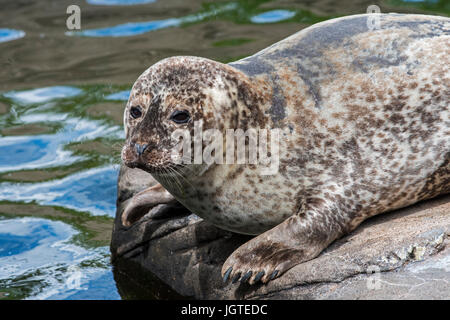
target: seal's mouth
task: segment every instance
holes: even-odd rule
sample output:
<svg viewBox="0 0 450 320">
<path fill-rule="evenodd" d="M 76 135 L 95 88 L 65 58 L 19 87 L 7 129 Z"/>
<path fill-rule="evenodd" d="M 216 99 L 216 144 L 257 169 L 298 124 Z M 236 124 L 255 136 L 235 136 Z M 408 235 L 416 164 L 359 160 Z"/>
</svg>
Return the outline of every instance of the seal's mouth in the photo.
<svg viewBox="0 0 450 320">
<path fill-rule="evenodd" d="M 171 153 L 172 147 L 167 150 L 160 150 L 153 144 L 131 142 L 127 142 L 122 150 L 122 161 L 124 165 L 130 168 L 138 168 L 151 174 L 163 175 L 180 169 L 186 165 L 183 164 L 178 164 L 171 158 Z"/>
<path fill-rule="evenodd" d="M 149 173 L 157 172 L 158 168 L 148 164 L 144 162 L 138 161 L 129 161 L 123 160 L 123 163 L 128 167 L 133 169 L 136 168 L 143 170 Z"/>
<path fill-rule="evenodd" d="M 176 175 L 177 174 L 173 172 L 179 172 L 186 166 L 182 164 L 177 164 L 170 162 L 160 165 L 154 165 L 140 161 L 130 161 L 132 162 L 123 161 L 126 166 L 133 169 L 133 168 L 137 168 L 147 172 L 153 175 L 162 176 L 171 176 L 175 174 Z"/>
</svg>

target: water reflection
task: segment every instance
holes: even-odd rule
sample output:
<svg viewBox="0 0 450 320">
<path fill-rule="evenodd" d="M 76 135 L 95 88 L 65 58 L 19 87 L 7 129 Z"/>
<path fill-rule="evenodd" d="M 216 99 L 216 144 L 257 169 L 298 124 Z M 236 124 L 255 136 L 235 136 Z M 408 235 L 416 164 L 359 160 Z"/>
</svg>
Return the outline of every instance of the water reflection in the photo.
<svg viewBox="0 0 450 320">
<path fill-rule="evenodd" d="M 56 135 L 43 135 L 39 136 L 23 136 L 5 137 L 0 139 L 0 172 L 14 171 L 26 169 L 46 168 L 59 165 L 69 165 L 82 158 L 77 156 L 73 156 L 71 152 L 63 150 L 61 144 L 64 140 L 71 141 L 66 139 L 60 139 L 63 137 Z"/>
<path fill-rule="evenodd" d="M 173 18 L 164 20 L 143 22 L 129 23 L 119 25 L 111 27 L 96 29 L 86 30 L 78 32 L 67 32 L 68 35 L 78 35 L 90 37 L 117 37 L 130 36 L 142 34 L 151 31 L 153 31 L 165 28 L 174 27 L 181 25 L 182 19 Z"/>
<path fill-rule="evenodd" d="M 74 114 L 83 115 L 83 110 L 88 106 L 81 102 L 82 100 L 93 103 L 103 100 L 103 94 L 98 93 L 94 90 L 86 89 L 86 92 L 79 88 L 67 86 L 56 86 L 20 91 L 10 91 L 2 95 L 13 103 L 10 113 L 0 116 L 0 122 L 5 130 L 9 126 L 37 125 L 46 128 L 53 129 L 51 133 L 32 135 L 6 136 L 0 138 L 0 172 L 11 172 L 25 170 L 51 168 L 71 165 L 77 162 L 89 160 L 85 155 L 76 155 L 65 147 L 69 144 L 80 143 L 100 138 L 115 139 L 122 139 L 124 135 L 121 126 L 113 125 L 103 120 L 94 120 L 72 115 Z M 59 108 L 61 113 L 54 112 Z"/>
<path fill-rule="evenodd" d="M 55 299 L 62 300 L 60 299 L 71 300 L 117 300 L 121 298 L 117 290 L 115 283 L 113 274 L 109 268 L 106 272 L 97 272 L 94 274 L 90 274 L 88 280 L 85 285 L 88 290 L 74 290 L 66 292 L 60 292 L 50 297 L 51 299 Z M 105 251 L 109 252 L 109 248 L 105 247 Z"/>
<path fill-rule="evenodd" d="M 104 119 L 96 120 L 88 118 L 85 113 L 88 107 L 106 100 L 105 97 L 114 89 L 110 87 L 87 87 L 83 89 L 70 86 L 53 86 L 19 91 L 11 91 L 1 94 L 0 99 L 10 106 L 9 112 L 0 115 L 0 123 L 3 130 L 22 126 L 25 134 L 27 127 L 38 126 L 45 129 L 45 134 L 27 134 L 0 137 L 0 172 L 19 173 L 23 170 L 31 170 L 29 174 L 36 176 L 35 169 L 41 170 L 49 168 L 72 168 L 75 163 L 83 163 L 82 168 L 89 164 L 93 167 L 59 179 L 53 179 L 50 172 L 47 176 L 52 180 L 43 182 L 27 183 L 0 182 L 0 200 L 9 203 L 34 203 L 86 212 L 91 215 L 113 216 L 115 208 L 117 175 L 118 170 L 107 161 L 96 158 L 96 150 L 77 154 L 66 147 L 100 139 L 123 139 L 123 130 L 119 125 L 113 125 Z M 115 286 L 109 259 L 109 247 L 84 247 L 74 240 L 81 232 L 66 223 L 39 218 L 30 218 L 6 219 L 0 216 L 0 298 L 12 299 L 121 299 Z M 105 226 L 84 216 L 83 228 L 88 222 L 95 228 Z M 5 209 L 7 215 L 21 214 L 19 205 L 16 212 Z M 72 221 L 69 215 L 78 214 L 68 209 L 64 214 L 68 216 L 68 221 Z"/>
<path fill-rule="evenodd" d="M 65 150 L 64 146 L 69 143 L 95 139 L 99 137 L 118 138 L 123 137 L 123 132 L 119 126 L 110 126 L 96 121 L 77 118 L 71 118 L 64 115 L 30 114 L 19 118 L 19 123 L 38 123 L 55 121 L 60 126 L 62 121 L 64 126 L 54 134 L 48 134 L 29 136 L 9 136 L 0 138 L 0 172 L 16 171 L 27 169 L 48 168 L 58 166 L 66 166 L 78 161 L 86 159 L 82 156 L 74 156 L 71 151 Z"/>
<path fill-rule="evenodd" d="M 76 35 L 90 37 L 114 37 L 133 36 L 161 29 L 180 26 L 183 24 L 199 22 L 213 16 L 216 16 L 220 13 L 236 9 L 238 7 L 236 3 L 228 3 L 228 4 L 212 8 L 207 11 L 179 18 L 171 18 L 162 20 L 158 20 L 142 22 L 131 22 L 110 27 L 78 31 L 70 31 L 66 32 L 66 35 L 72 36 Z"/>
<path fill-rule="evenodd" d="M 77 173 L 66 177 L 62 179 L 38 183 L 24 183 L 20 184 L 5 182 L 0 184 L 0 200 L 27 202 L 34 201 L 42 205 L 50 205 L 63 207 L 79 211 L 88 212 L 94 215 L 103 215 L 114 216 L 117 191 L 116 186 L 118 170 L 114 165 L 102 168 L 97 168 Z"/>
<path fill-rule="evenodd" d="M 108 27 L 92 29 L 87 29 L 80 31 L 68 31 L 65 35 L 74 36 L 99 37 L 120 37 L 140 35 L 148 32 L 168 28 L 185 26 L 194 23 L 198 23 L 218 19 L 230 20 L 236 23 L 253 23 L 258 24 L 279 22 L 292 19 L 306 23 L 312 23 L 325 20 L 329 17 L 321 16 L 317 16 L 310 12 L 305 10 L 285 10 L 281 9 L 273 10 L 257 14 L 261 10 L 257 7 L 262 3 L 267 1 L 262 0 L 253 2 L 240 1 L 224 3 L 207 3 L 203 5 L 204 9 L 198 13 L 178 18 L 172 18 L 140 22 L 130 22 Z"/>
<path fill-rule="evenodd" d="M 254 23 L 270 23 L 279 22 L 285 20 L 287 20 L 295 16 L 296 13 L 292 11 L 286 10 L 273 10 L 271 11 L 266 12 L 253 16 L 250 20 Z"/>
<path fill-rule="evenodd" d="M 0 28 L 0 43 L 14 40 L 19 39 L 25 36 L 25 32 L 24 31 L 11 29 L 5 28 Z"/>
<path fill-rule="evenodd" d="M 30 90 L 20 91 L 10 91 L 2 95 L 6 97 L 21 103 L 29 104 L 34 103 L 43 103 L 54 99 L 63 98 L 68 98 L 76 96 L 80 94 L 82 90 L 74 87 L 66 86 L 54 86 L 48 87 L 34 89 Z"/>
<path fill-rule="evenodd" d="M 126 101 L 129 99 L 130 91 L 131 90 L 125 90 L 112 94 L 108 95 L 104 98 L 107 100 L 111 100 Z"/>
<path fill-rule="evenodd" d="M 74 250 L 68 250 L 67 242 L 72 236 L 76 234 L 75 230 L 69 226 L 59 221 L 52 221 L 36 218 L 23 218 L 21 219 L 12 219 L 0 220 L 0 278 L 4 278 L 10 275 L 17 276 L 27 272 L 30 269 L 47 265 L 49 262 L 48 257 L 50 256 L 55 263 L 67 261 L 72 259 L 75 252 Z"/>
<path fill-rule="evenodd" d="M 70 226 L 62 222 L 38 218 L 31 218 L 27 217 L 18 219 L 6 219 L 0 220 L 0 290 L 8 298 L 16 298 L 27 297 L 33 299 L 52 299 L 69 298 L 78 294 L 90 297 L 102 298 L 98 289 L 104 287 L 109 288 L 110 292 L 103 297 L 119 298 L 116 290 L 112 290 L 111 283 L 112 274 L 108 262 L 107 248 L 87 249 L 71 243 L 71 239 L 79 233 Z M 91 261 L 97 261 L 97 267 L 88 267 Z M 76 277 L 75 282 L 70 281 Z"/>
</svg>

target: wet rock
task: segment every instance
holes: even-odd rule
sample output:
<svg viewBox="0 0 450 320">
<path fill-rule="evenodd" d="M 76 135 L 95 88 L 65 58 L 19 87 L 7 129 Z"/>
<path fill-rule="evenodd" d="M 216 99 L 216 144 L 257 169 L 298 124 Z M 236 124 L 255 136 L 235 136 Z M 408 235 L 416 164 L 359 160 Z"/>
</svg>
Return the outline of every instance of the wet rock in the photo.
<svg viewBox="0 0 450 320">
<path fill-rule="evenodd" d="M 209 224 L 180 206 L 161 205 L 153 209 L 141 220 L 130 228 L 124 228 L 120 222 L 120 216 L 126 202 L 132 195 L 146 187 L 156 183 L 150 175 L 138 169 L 122 168 L 119 177 L 118 208 L 112 238 L 111 249 L 117 283 L 122 296 L 126 298 L 156 298 L 160 299 L 181 298 L 212 299 L 450 299 L 450 195 L 419 203 L 413 206 L 375 217 L 366 221 L 352 233 L 336 241 L 316 258 L 293 268 L 280 277 L 265 285 L 231 284 L 224 285 L 220 275 L 222 264 L 233 250 L 252 237 L 226 232 Z"/>
</svg>

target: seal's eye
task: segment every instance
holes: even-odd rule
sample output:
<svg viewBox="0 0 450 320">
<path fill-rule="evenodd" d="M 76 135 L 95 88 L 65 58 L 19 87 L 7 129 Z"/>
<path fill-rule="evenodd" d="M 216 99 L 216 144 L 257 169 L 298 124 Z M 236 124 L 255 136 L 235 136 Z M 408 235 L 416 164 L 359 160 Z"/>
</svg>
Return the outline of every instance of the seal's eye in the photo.
<svg viewBox="0 0 450 320">
<path fill-rule="evenodd" d="M 190 117 L 190 115 L 188 111 L 184 110 L 181 111 L 177 110 L 173 112 L 170 118 L 170 119 L 176 123 L 180 124 L 182 123 L 186 123 L 189 121 Z"/>
<path fill-rule="evenodd" d="M 141 117 L 142 113 L 140 106 L 134 106 L 130 108 L 130 113 L 131 117 L 135 119 Z"/>
</svg>

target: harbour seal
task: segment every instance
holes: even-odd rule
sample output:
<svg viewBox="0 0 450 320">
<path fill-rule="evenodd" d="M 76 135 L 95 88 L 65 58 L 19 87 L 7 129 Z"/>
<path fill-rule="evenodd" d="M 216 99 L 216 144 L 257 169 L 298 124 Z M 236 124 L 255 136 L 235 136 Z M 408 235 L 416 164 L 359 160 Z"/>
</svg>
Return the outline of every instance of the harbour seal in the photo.
<svg viewBox="0 0 450 320">
<path fill-rule="evenodd" d="M 326 21 L 309 27 L 249 57 L 227 64 L 196 57 L 171 57 L 158 62 L 145 71 L 134 84 L 124 114 L 126 141 L 122 151 L 124 165 L 145 169 L 161 184 L 139 193 L 124 211 L 122 219 L 124 225 L 130 225 L 154 205 L 177 200 L 191 211 L 220 228 L 240 233 L 258 235 L 232 253 L 222 267 L 223 281 L 264 282 L 274 279 L 293 266 L 314 258 L 333 241 L 351 231 L 369 217 L 450 192 L 450 123 L 449 112 L 450 90 L 449 66 L 450 40 L 450 18 L 421 15 L 379 14 L 380 28 L 372 30 L 367 26 L 368 15 L 356 15 Z M 178 164 L 173 160 L 179 146 L 171 138 L 172 133 L 181 128 L 193 133 L 196 121 L 202 121 L 204 130 L 214 128 L 223 133 L 228 129 L 280 129 L 278 171 L 271 175 L 261 175 L 256 164 Z"/>
</svg>

